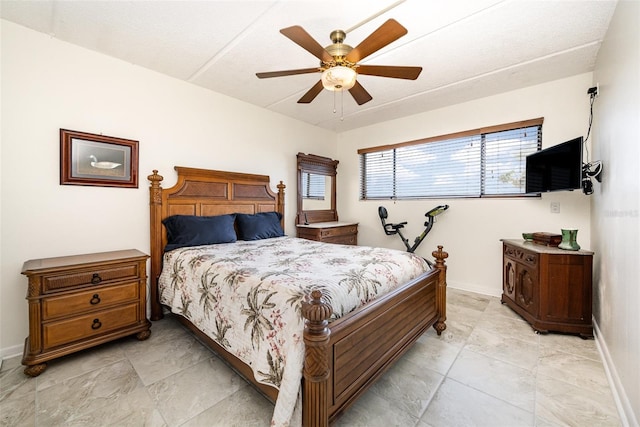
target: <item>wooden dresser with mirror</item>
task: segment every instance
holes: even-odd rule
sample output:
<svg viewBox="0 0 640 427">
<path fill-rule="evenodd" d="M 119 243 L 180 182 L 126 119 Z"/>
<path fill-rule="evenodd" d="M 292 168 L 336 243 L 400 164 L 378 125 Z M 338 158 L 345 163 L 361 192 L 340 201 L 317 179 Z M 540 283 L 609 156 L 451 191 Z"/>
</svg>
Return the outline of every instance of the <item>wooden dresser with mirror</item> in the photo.
<svg viewBox="0 0 640 427">
<path fill-rule="evenodd" d="M 336 206 L 336 181 L 338 161 L 329 158 L 311 154 L 297 153 L 297 214 L 296 219 L 297 237 L 331 243 L 357 245 L 358 223 L 339 221 Z"/>
</svg>

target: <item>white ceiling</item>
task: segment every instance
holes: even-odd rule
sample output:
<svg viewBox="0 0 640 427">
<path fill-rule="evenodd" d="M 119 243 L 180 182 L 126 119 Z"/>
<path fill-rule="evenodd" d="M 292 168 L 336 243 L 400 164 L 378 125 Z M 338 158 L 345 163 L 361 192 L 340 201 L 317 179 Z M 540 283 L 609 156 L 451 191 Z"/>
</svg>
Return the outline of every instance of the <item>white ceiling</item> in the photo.
<svg viewBox="0 0 640 427">
<path fill-rule="evenodd" d="M 207 1 L 50 1 L 1 0 L 2 18 L 71 43 L 115 57 L 324 128 L 340 131 L 356 128 L 498 93 L 591 71 L 616 5 L 616 0 L 395 0 Z M 281 28 L 300 25 L 323 46 L 331 44 L 329 35 L 332 30 L 356 28 L 348 33 L 345 43 L 355 46 L 389 18 L 395 19 L 408 29 L 408 34 L 363 60 L 362 64 L 420 66 L 424 69 L 416 81 L 359 75 L 358 80 L 374 98 L 359 107 L 348 93 L 335 98 L 336 114 L 333 93 L 325 90 L 310 104 L 297 104 L 297 100 L 319 80 L 319 74 L 306 74 L 258 80 L 254 73 L 259 72 L 317 67 L 319 60 L 280 33 Z M 379 16 L 373 16 L 391 6 L 390 10 Z"/>
</svg>

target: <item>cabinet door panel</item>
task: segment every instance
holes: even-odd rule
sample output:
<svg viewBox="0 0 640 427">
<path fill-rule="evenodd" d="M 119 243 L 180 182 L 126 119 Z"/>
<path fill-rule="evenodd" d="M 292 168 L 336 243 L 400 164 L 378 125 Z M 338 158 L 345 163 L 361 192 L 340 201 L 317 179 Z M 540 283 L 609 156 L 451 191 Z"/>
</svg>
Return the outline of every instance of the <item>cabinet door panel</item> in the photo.
<svg viewBox="0 0 640 427">
<path fill-rule="evenodd" d="M 538 277 L 537 270 L 534 268 L 527 267 L 521 264 L 517 264 L 516 269 L 516 303 L 533 315 L 538 316 Z"/>
<path fill-rule="evenodd" d="M 516 265 L 514 261 L 505 257 L 504 261 L 503 280 L 503 291 L 510 299 L 515 300 L 516 276 Z"/>
<path fill-rule="evenodd" d="M 588 270 L 590 276 L 590 269 L 585 268 L 581 263 L 550 263 L 548 273 L 549 297 L 543 315 L 544 319 L 550 321 L 557 321 L 582 323 L 590 321 L 592 300 L 589 286 L 584 285 L 585 281 L 591 278 L 585 278 L 585 272 Z"/>
</svg>

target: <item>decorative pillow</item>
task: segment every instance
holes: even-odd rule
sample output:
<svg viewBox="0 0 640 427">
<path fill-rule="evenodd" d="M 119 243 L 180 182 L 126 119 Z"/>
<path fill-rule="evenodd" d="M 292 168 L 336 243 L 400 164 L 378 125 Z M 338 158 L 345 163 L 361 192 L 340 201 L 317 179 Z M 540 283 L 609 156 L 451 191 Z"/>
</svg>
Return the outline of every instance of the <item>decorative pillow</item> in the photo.
<svg viewBox="0 0 640 427">
<path fill-rule="evenodd" d="M 281 237 L 285 235 L 280 222 L 282 215 L 276 212 L 265 212 L 254 214 L 236 214 L 238 235 L 238 239 L 247 241 L 250 240 L 257 240 L 276 237 Z"/>
<path fill-rule="evenodd" d="M 235 214 L 227 214 L 229 215 L 209 216 L 173 215 L 163 220 L 167 233 L 167 244 L 164 251 L 169 251 L 182 247 L 235 242 L 237 238 L 234 227 Z"/>
</svg>

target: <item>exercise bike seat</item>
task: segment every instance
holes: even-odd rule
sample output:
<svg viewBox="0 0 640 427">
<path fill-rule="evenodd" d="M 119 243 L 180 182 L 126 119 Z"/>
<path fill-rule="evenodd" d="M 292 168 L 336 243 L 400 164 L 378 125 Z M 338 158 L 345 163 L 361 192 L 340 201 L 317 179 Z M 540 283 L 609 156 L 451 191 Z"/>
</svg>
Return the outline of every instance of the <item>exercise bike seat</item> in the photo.
<svg viewBox="0 0 640 427">
<path fill-rule="evenodd" d="M 379 206 L 378 213 L 380 218 L 386 235 L 390 235 L 397 234 L 399 229 L 403 228 L 408 222 L 394 223 L 386 223 L 386 219 L 388 216 L 387 210 L 383 206 Z"/>
</svg>

